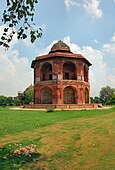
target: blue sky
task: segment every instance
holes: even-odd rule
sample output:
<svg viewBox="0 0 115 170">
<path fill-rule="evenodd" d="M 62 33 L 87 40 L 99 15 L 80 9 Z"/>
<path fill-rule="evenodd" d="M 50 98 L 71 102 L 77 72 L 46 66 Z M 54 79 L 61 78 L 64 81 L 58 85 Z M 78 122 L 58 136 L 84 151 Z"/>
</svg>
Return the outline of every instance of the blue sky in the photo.
<svg viewBox="0 0 115 170">
<path fill-rule="evenodd" d="M 47 53 L 50 49 L 54 42 L 61 40 L 67 43 L 70 47 L 72 52 L 79 53 L 83 54 L 92 64 L 90 68 L 91 96 L 98 96 L 100 91 L 101 87 L 108 85 L 115 88 L 115 4 L 114 0 L 39 0 L 39 2 L 36 6 L 35 19 L 36 27 L 42 27 L 43 31 L 43 35 L 42 38 L 37 40 L 35 44 L 29 43 L 29 39 L 20 41 L 17 41 L 15 36 L 11 46 L 11 47 L 6 53 L 2 47 L 0 47 L 1 54 L 0 52 L 0 95 L 15 96 L 17 95 L 18 91 L 22 91 L 33 82 L 33 70 L 30 68 L 31 62 L 35 57 L 41 54 Z M 5 6 L 5 2 L 2 1 L 0 7 L 0 14 L 2 17 L 2 12 Z M 0 35 L 5 26 L 0 21 Z"/>
</svg>

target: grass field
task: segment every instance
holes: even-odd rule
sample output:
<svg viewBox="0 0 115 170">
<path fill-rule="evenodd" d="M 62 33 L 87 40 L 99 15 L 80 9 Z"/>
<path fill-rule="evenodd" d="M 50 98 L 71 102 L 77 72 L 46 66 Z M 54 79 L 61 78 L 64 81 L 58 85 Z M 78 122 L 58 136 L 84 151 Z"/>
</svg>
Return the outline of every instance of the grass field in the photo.
<svg viewBox="0 0 115 170">
<path fill-rule="evenodd" d="M 115 170 L 115 106 L 114 108 L 103 110 L 92 110 L 70 111 L 56 111 L 52 112 L 40 111 L 26 111 L 12 110 L 0 108 L 0 170 Z M 32 144 L 36 145 L 37 154 L 34 154 L 30 157 L 26 156 L 18 157 L 11 157 L 11 153 L 15 150 L 21 147 L 25 146 L 29 146 Z"/>
</svg>

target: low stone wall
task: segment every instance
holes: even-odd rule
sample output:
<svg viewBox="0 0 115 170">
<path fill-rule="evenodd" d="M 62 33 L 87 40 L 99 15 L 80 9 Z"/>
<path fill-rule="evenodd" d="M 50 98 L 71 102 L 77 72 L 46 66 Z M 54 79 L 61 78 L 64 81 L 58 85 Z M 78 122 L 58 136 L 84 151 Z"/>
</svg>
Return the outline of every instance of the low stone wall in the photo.
<svg viewBox="0 0 115 170">
<path fill-rule="evenodd" d="M 102 108 L 102 105 L 100 104 L 80 104 L 82 105 L 78 104 L 59 104 L 61 105 L 57 104 L 58 105 L 54 104 L 28 104 L 23 106 L 24 108 L 33 109 L 48 109 L 52 108 L 53 109 L 68 110 L 70 109 L 71 110 L 79 109 L 94 108 Z"/>
</svg>

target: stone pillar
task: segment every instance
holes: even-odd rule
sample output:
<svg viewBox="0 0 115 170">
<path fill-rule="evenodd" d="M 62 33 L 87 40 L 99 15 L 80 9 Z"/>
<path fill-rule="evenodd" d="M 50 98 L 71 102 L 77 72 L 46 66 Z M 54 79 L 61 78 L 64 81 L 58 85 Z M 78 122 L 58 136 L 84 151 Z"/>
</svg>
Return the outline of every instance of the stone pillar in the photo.
<svg viewBox="0 0 115 170">
<path fill-rule="evenodd" d="M 78 104 L 84 104 L 84 90 L 82 86 L 83 85 L 79 83 L 78 86 L 77 90 L 78 94 Z"/>
<path fill-rule="evenodd" d="M 82 62 L 78 62 L 77 65 L 77 79 L 79 80 L 83 80 L 84 78 L 83 67 L 83 63 Z"/>
</svg>

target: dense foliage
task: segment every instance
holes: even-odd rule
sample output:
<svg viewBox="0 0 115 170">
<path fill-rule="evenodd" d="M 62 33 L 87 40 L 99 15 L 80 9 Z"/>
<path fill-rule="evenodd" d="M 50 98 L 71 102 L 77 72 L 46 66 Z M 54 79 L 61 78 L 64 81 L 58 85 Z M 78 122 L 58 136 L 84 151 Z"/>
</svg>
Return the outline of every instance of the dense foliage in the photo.
<svg viewBox="0 0 115 170">
<path fill-rule="evenodd" d="M 1 95 L 0 98 L 0 106 L 4 106 L 2 107 L 9 106 L 16 106 L 20 105 L 20 101 L 19 101 L 18 97 L 8 97 Z"/>
<path fill-rule="evenodd" d="M 102 103 L 103 104 L 107 105 L 111 104 L 113 95 L 114 95 L 115 91 L 115 89 L 108 86 L 104 87 L 103 87 L 100 92 L 100 99 Z"/>
<path fill-rule="evenodd" d="M 115 105 L 115 89 L 108 86 L 104 87 L 102 87 L 100 91 L 99 97 L 95 96 L 94 99 L 92 96 L 91 99 L 91 103 L 102 103 L 104 105 Z"/>
<path fill-rule="evenodd" d="M 24 91 L 23 96 L 21 100 L 21 103 L 24 104 L 29 104 L 33 103 L 34 97 L 34 90 L 33 86 L 30 86 L 30 88 L 28 88 Z"/>
</svg>

